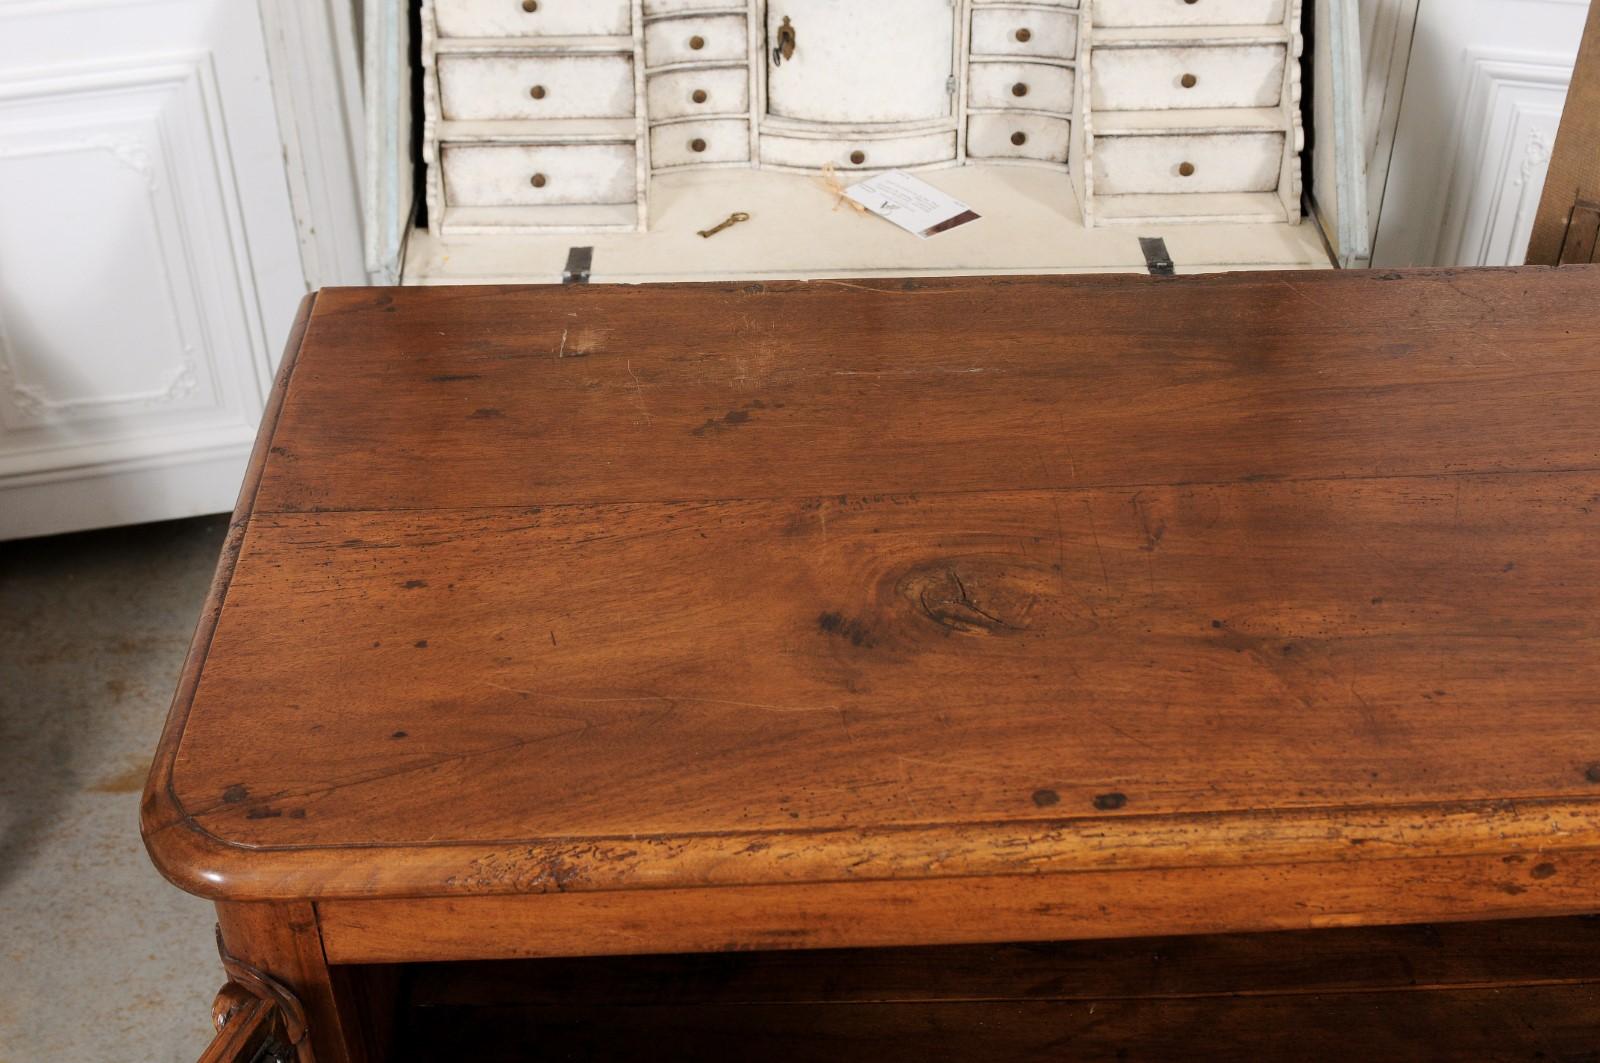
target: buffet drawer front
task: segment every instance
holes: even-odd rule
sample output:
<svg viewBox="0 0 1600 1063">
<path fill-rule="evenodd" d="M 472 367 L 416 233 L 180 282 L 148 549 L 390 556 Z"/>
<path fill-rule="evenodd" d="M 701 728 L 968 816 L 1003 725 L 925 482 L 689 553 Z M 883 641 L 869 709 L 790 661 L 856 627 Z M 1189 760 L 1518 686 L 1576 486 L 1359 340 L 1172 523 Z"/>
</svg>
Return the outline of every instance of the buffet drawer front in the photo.
<svg viewBox="0 0 1600 1063">
<path fill-rule="evenodd" d="M 975 109 L 997 108 L 1039 110 L 1071 114 L 1075 90 L 1075 71 L 1070 68 L 1040 63 L 1005 61 L 973 61 L 969 68 L 968 107 Z"/>
<path fill-rule="evenodd" d="M 637 199 L 637 161 L 634 143 L 615 143 L 526 145 L 516 144 L 444 144 L 441 151 L 445 198 L 448 205 L 469 207 L 631 203 Z"/>
<path fill-rule="evenodd" d="M 1092 14 L 1095 26 L 1112 27 L 1163 27 L 1241 25 L 1281 25 L 1285 18 L 1285 0 L 1097 0 Z"/>
<path fill-rule="evenodd" d="M 1192 108 L 1277 107 L 1281 102 L 1284 88 L 1287 48 L 1285 44 L 1262 45 L 1092 49 L 1092 107 L 1107 110 L 1162 110 Z"/>
<path fill-rule="evenodd" d="M 678 63 L 744 60 L 749 53 L 748 24 L 744 15 L 718 15 L 667 19 L 650 23 L 645 27 L 644 46 L 647 67 L 653 68 Z"/>
<path fill-rule="evenodd" d="M 1096 193 L 1105 195 L 1159 193 L 1268 192 L 1278 189 L 1284 163 L 1285 133 L 1249 133 L 1239 134 L 1169 135 L 1097 137 L 1094 142 L 1093 170 Z"/>
<path fill-rule="evenodd" d="M 977 114 L 969 117 L 966 150 L 969 157 L 991 159 L 1027 159 L 1065 164 L 1068 158 L 1071 123 L 1064 119 L 1028 114 Z"/>
<path fill-rule="evenodd" d="M 650 75 L 647 88 L 648 112 L 652 121 L 701 115 L 725 114 L 747 112 L 749 108 L 749 73 L 744 66 L 674 71 Z"/>
<path fill-rule="evenodd" d="M 632 14 L 629 0 L 438 0 L 437 0 L 434 9 L 439 35 L 450 38 L 470 37 L 625 36 L 632 34 Z"/>
<path fill-rule="evenodd" d="M 748 121 L 740 119 L 721 119 L 671 123 L 651 128 L 651 161 L 653 169 L 668 169 L 676 167 L 717 163 L 748 162 L 750 155 L 750 129 Z"/>
<path fill-rule="evenodd" d="M 973 9 L 970 52 L 973 56 L 990 55 L 1016 56 L 1070 60 L 1075 58 L 1077 46 L 1077 15 L 1064 10 L 1059 11 L 1035 8 L 993 6 Z"/>
<path fill-rule="evenodd" d="M 644 0 L 643 7 L 644 18 L 697 13 L 703 11 L 720 10 L 725 11 L 731 7 L 744 6 L 740 3 L 723 0 Z"/>
<path fill-rule="evenodd" d="M 832 164 L 842 170 L 867 170 L 931 164 L 954 160 L 956 148 L 956 133 L 952 130 L 887 139 L 853 141 L 830 139 L 815 139 L 766 134 L 761 135 L 760 152 L 762 164 L 817 170 Z"/>
<path fill-rule="evenodd" d="M 632 58 L 618 55 L 498 56 L 444 55 L 437 59 L 442 117 L 452 120 L 501 120 L 632 117 L 635 112 L 635 84 Z"/>
</svg>

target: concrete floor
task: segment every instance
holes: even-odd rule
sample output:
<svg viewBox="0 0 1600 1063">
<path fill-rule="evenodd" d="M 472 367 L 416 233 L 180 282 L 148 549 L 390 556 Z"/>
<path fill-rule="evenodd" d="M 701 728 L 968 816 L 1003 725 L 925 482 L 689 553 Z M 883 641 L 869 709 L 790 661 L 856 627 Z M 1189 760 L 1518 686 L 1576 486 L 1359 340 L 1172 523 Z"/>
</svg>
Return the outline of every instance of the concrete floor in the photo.
<svg viewBox="0 0 1600 1063">
<path fill-rule="evenodd" d="M 0 1063 L 100 1063 L 113 1059 L 193 1063 L 209 1039 L 209 1007 L 222 978 L 215 952 L 211 906 L 168 886 L 148 863 L 138 834 L 137 809 L 146 773 L 223 538 L 225 516 L 0 544 Z"/>
</svg>

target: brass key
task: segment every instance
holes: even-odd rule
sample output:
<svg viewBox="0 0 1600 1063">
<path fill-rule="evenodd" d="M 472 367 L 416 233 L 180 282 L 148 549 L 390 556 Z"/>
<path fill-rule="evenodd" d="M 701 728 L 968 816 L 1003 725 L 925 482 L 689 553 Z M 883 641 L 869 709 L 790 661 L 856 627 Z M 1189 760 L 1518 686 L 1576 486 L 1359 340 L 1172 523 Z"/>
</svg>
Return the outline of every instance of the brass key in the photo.
<svg viewBox="0 0 1600 1063">
<path fill-rule="evenodd" d="M 732 226 L 750 220 L 750 214 L 742 212 L 737 212 L 732 214 L 724 221 L 712 228 L 698 231 L 698 235 L 707 239 Z"/>
</svg>

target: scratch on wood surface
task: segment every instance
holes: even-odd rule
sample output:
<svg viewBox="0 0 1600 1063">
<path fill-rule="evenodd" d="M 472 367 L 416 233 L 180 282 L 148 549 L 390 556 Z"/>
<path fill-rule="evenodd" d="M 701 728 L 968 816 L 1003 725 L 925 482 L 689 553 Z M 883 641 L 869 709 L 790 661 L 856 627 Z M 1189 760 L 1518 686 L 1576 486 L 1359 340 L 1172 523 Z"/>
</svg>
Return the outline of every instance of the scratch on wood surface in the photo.
<svg viewBox="0 0 1600 1063">
<path fill-rule="evenodd" d="M 569 332 L 569 328 L 563 328 L 561 339 L 557 354 L 558 359 L 565 357 L 565 353 Z"/>
<path fill-rule="evenodd" d="M 1102 574 L 1103 586 L 1109 592 L 1109 575 L 1102 547 L 1098 536 L 1097 527 L 1093 512 L 1092 504 L 1088 499 L 1084 499 L 1084 509 L 1089 521 L 1092 536 Z"/>
<path fill-rule="evenodd" d="M 633 383 L 637 404 L 646 424 L 651 424 L 653 420 L 648 410 L 644 396 L 643 386 L 639 378 L 632 368 L 631 359 L 626 362 L 627 371 Z"/>
<path fill-rule="evenodd" d="M 580 704 L 626 704 L 647 701 L 671 703 L 684 702 L 753 709 L 778 713 L 833 713 L 841 711 L 839 705 L 782 705 L 685 695 L 640 694 L 628 696 L 600 698 L 573 696 L 510 686 L 481 679 L 480 684 L 496 689 L 524 696 Z"/>
<path fill-rule="evenodd" d="M 880 288 L 838 280 L 819 280 L 812 283 L 823 285 L 829 285 L 882 294 L 910 296 L 927 295 L 962 294 L 967 290 L 958 288 L 930 289 Z"/>
</svg>

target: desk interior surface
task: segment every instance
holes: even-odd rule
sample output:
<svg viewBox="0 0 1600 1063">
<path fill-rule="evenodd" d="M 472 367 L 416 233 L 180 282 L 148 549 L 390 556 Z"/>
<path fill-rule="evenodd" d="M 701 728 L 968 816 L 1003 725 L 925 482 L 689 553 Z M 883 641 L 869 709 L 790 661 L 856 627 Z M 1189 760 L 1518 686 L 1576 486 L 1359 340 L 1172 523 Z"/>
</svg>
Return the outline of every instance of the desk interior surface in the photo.
<svg viewBox="0 0 1600 1063">
<path fill-rule="evenodd" d="M 325 290 L 317 296 L 258 469 L 215 623 L 179 696 L 151 798 L 207 846 L 210 881 L 265 894 L 578 890 L 1401 857 L 1594 847 L 1600 791 L 1600 351 L 1594 332 L 1600 269 L 1549 271 L 1257 274 L 1194 278 L 1009 278 L 740 285 Z M 339 861 L 297 880 L 319 851 Z"/>
<path fill-rule="evenodd" d="M 441 241 L 420 228 L 409 235 L 403 272 L 405 284 L 560 283 L 573 247 L 593 247 L 592 280 L 605 283 L 967 275 L 1147 272 L 1140 237 L 1162 237 L 1178 273 L 1328 268 L 1331 261 L 1316 223 L 1163 224 L 1115 225 L 1086 229 L 1067 173 L 1022 165 L 987 164 L 920 172 L 917 176 L 973 207 L 981 219 L 925 240 L 851 208 L 819 177 L 743 168 L 715 169 L 657 175 L 651 181 L 649 232 L 463 236 Z M 708 239 L 697 235 L 740 210 L 751 218 Z M 839 174 L 839 182 L 852 183 L 859 175 Z"/>
</svg>

